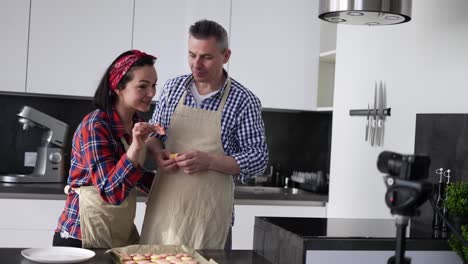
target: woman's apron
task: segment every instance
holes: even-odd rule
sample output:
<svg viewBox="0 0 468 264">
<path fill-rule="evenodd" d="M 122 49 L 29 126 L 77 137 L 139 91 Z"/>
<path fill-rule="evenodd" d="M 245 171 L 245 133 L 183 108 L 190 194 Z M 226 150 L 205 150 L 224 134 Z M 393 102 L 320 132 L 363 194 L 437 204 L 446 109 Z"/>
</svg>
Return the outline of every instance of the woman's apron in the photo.
<svg viewBox="0 0 468 264">
<path fill-rule="evenodd" d="M 101 197 L 96 186 L 84 186 L 72 189 L 79 194 L 79 208 L 82 243 L 82 248 L 109 248 L 120 247 L 138 243 L 139 239 L 139 235 L 134 222 L 136 210 L 136 189 L 132 190 L 127 198 L 118 206 L 107 203 Z M 121 140 L 126 151 L 128 148 L 128 144 L 122 136 Z M 140 160 L 144 161 L 144 155 L 140 155 Z"/>
<path fill-rule="evenodd" d="M 182 168 L 171 172 L 160 171 L 152 186 L 147 204 L 145 216 L 140 243 L 145 244 L 185 245 L 197 249 L 223 249 L 228 233 L 232 219 L 233 201 L 233 183 L 232 176 L 224 173 L 209 170 L 189 175 L 185 174 Z M 187 107 L 184 104 L 186 92 L 182 96 L 173 114 L 169 135 L 165 148 L 171 153 L 180 153 L 190 150 L 198 150 L 214 154 L 225 155 L 221 140 L 221 122 L 222 112 L 230 90 L 230 78 L 217 111 L 212 111 Z"/>
</svg>

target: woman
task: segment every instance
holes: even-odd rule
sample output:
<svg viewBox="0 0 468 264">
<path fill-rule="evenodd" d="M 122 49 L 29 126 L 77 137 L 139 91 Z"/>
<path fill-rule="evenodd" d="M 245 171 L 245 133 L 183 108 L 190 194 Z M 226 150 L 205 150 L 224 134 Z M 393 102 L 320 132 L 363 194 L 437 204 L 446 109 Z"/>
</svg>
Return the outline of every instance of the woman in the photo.
<svg viewBox="0 0 468 264">
<path fill-rule="evenodd" d="M 89 248 L 108 248 L 124 246 L 137 243 L 139 239 L 139 235 L 133 222 L 136 208 L 136 193 L 135 186 L 148 193 L 155 174 L 146 172 L 142 168 L 145 151 L 145 140 L 151 132 L 164 133 L 160 128 L 141 121 L 137 113 L 150 110 L 150 103 L 155 94 L 157 75 L 154 65 L 155 57 L 133 49 L 124 53 L 117 57 L 104 74 L 94 96 L 94 103 L 97 109 L 85 116 L 76 130 L 73 138 L 71 166 L 65 191 L 68 196 L 57 226 L 53 240 L 53 246 L 67 246 Z"/>
</svg>

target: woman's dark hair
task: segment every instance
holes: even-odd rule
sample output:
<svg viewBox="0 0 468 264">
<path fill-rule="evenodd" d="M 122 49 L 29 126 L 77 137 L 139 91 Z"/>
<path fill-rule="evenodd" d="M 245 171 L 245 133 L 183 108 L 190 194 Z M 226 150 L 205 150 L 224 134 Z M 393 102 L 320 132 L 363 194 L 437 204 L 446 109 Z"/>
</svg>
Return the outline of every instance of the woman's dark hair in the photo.
<svg viewBox="0 0 468 264">
<path fill-rule="evenodd" d="M 111 90 L 109 83 L 109 74 L 114 64 L 122 57 L 133 53 L 133 51 L 131 50 L 123 53 L 117 57 L 107 69 L 102 77 L 100 82 L 96 90 L 93 100 L 93 104 L 99 109 L 104 111 L 111 110 L 114 105 L 116 98 L 116 93 Z M 127 83 L 131 81 L 134 77 L 133 72 L 136 68 L 148 65 L 150 66 L 154 66 L 155 58 L 149 55 L 146 55 L 136 61 L 133 65 L 122 78 L 117 85 L 116 89 L 122 90 L 126 87 Z"/>
</svg>

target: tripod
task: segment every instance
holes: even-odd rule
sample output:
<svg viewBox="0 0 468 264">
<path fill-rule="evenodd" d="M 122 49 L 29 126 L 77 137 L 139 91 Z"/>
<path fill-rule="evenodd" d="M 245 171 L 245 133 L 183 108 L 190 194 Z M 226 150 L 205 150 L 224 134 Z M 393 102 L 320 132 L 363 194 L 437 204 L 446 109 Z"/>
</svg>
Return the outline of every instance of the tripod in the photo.
<svg viewBox="0 0 468 264">
<path fill-rule="evenodd" d="M 425 201 L 426 201 L 432 191 L 432 184 L 424 181 L 413 181 L 403 180 L 393 176 L 388 175 L 384 177 L 387 188 L 387 191 L 385 195 L 385 199 L 387 206 L 391 209 L 391 213 L 396 216 L 395 223 L 396 221 L 396 246 L 395 255 L 390 258 L 387 263 L 390 264 L 411 264 L 411 258 L 404 258 L 406 232 L 406 228 L 411 217 L 417 214 L 417 208 Z"/>
<path fill-rule="evenodd" d="M 395 255 L 391 257 L 390 258 L 387 262 L 387 264 L 410 264 L 412 259 L 404 257 L 406 232 L 406 228 L 408 224 L 409 220 L 409 216 L 397 215 L 395 220 L 396 226 L 396 244 Z"/>
</svg>

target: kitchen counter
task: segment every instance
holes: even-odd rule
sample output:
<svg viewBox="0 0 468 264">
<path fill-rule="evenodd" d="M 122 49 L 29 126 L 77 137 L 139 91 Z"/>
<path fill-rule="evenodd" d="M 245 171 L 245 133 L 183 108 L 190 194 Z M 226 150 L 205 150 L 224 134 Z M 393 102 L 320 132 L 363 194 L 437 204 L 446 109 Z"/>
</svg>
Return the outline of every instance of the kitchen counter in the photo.
<svg viewBox="0 0 468 264">
<path fill-rule="evenodd" d="M 390 256 L 394 255 L 396 230 L 394 219 L 350 219 L 328 218 L 300 218 L 278 217 L 257 217 L 255 222 L 254 239 L 254 250 L 272 263 L 316 263 L 310 259 L 326 258 L 328 263 L 385 263 Z M 451 251 L 446 240 L 432 238 L 432 234 L 419 232 L 419 235 L 406 238 L 405 255 L 413 258 L 413 263 L 461 263 L 457 255 Z"/>
<path fill-rule="evenodd" d="M 309 206 L 325 206 L 328 200 L 328 196 L 326 195 L 312 193 L 293 188 L 284 189 L 284 188 L 249 186 L 236 186 L 234 194 L 235 204 L 242 205 L 286 205 Z M 66 197 L 63 192 L 65 184 L 55 183 L 21 184 L 0 183 L 0 199 L 22 199 L 57 200 L 65 200 Z M 144 202 L 148 199 L 144 193 L 138 193 L 137 202 Z"/>
<path fill-rule="evenodd" d="M 205 258 L 209 260 L 211 258 L 220 264 L 271 264 L 267 260 L 250 250 L 234 250 L 226 252 L 221 250 L 199 250 L 198 252 Z M 0 258 L 2 263 L 11 263 L 32 264 L 36 263 L 25 258 L 20 254 L 23 249 L 17 248 L 0 248 Z M 82 263 L 105 264 L 109 264 L 114 263 L 111 256 L 103 253 L 107 250 L 101 249 L 92 250 L 96 252 L 96 256 L 90 260 Z"/>
</svg>

